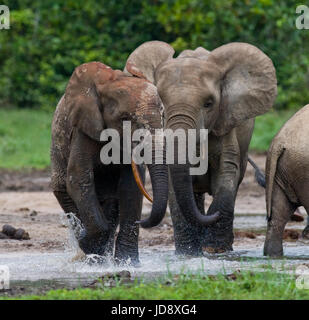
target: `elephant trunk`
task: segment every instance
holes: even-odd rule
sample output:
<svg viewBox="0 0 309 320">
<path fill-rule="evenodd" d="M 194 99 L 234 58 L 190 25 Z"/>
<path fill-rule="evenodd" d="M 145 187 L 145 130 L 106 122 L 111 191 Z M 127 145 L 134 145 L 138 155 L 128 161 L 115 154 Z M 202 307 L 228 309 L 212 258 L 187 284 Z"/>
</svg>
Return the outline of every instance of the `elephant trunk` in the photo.
<svg viewBox="0 0 309 320">
<path fill-rule="evenodd" d="M 186 164 L 179 164 L 178 157 L 178 151 L 179 145 L 179 141 L 175 143 L 174 158 L 174 164 L 169 165 L 169 168 L 173 187 L 175 194 L 175 196 L 181 212 L 184 216 L 186 220 L 190 223 L 194 225 L 201 225 L 206 226 L 214 223 L 218 220 L 220 216 L 219 211 L 210 216 L 208 216 L 201 214 L 196 204 L 193 191 L 192 178 L 189 171 L 190 167 L 188 159 L 188 154 L 186 157 Z M 194 124 L 193 117 L 188 117 L 188 119 L 182 115 L 181 116 L 173 115 L 174 116 L 169 118 L 167 123 L 169 128 L 174 131 L 178 129 L 182 129 L 186 131 L 186 134 L 188 129 L 193 129 L 197 127 Z M 186 141 L 186 154 L 187 154 L 188 146 Z"/>
<path fill-rule="evenodd" d="M 139 187 L 146 198 L 152 202 L 152 210 L 149 217 L 139 222 L 143 228 L 150 228 L 159 224 L 162 220 L 166 212 L 168 197 L 168 168 L 166 162 L 166 147 L 162 130 L 162 126 L 160 110 L 156 107 L 154 108 L 149 108 L 144 114 L 144 119 L 147 119 L 147 126 L 150 130 L 152 135 L 151 139 L 152 143 L 152 156 L 151 163 L 147 165 L 151 180 L 153 193 L 153 201 L 150 197 L 141 183 Z M 134 164 L 133 167 L 133 173 L 139 173 L 134 169 Z M 138 180 L 135 175 L 136 182 Z"/>
<path fill-rule="evenodd" d="M 192 184 L 192 180 L 191 176 L 189 172 L 190 164 L 174 164 L 170 166 L 171 178 L 176 199 L 181 211 L 185 218 L 190 224 L 195 225 L 200 225 L 207 226 L 216 222 L 219 218 L 219 212 L 216 213 L 210 216 L 208 216 L 201 214 L 198 208 L 194 199 L 193 189 Z"/>
<path fill-rule="evenodd" d="M 164 217 L 166 211 L 168 198 L 168 170 L 166 165 L 154 164 L 149 164 L 148 169 L 150 174 L 153 192 L 153 201 L 152 210 L 150 216 L 144 220 L 143 219 L 140 223 L 143 228 L 149 228 L 153 227 L 157 225 L 161 222 Z"/>
</svg>

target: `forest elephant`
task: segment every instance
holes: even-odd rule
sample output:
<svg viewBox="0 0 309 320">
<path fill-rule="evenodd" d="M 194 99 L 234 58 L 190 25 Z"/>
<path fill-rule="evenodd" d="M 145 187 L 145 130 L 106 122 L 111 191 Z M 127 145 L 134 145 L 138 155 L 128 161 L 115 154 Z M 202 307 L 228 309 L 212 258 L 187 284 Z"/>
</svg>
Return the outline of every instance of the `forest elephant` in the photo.
<svg viewBox="0 0 309 320">
<path fill-rule="evenodd" d="M 150 138 L 154 138 L 153 132 L 157 129 L 162 130 L 162 112 L 163 106 L 156 87 L 144 78 L 126 75 L 121 70 L 114 70 L 100 62 L 90 62 L 76 68 L 55 111 L 52 128 L 51 163 L 52 176 L 51 181 L 52 189 L 63 210 L 67 213 L 72 212 L 81 220 L 84 229 L 78 240 L 81 249 L 87 254 L 97 254 L 101 255 L 114 254 L 115 260 L 120 262 L 125 261 L 135 265 L 139 263 L 138 250 L 139 221 L 142 227 L 149 228 L 158 225 L 165 215 L 168 199 L 168 169 L 164 159 L 165 148 L 162 143 L 163 163 L 157 164 L 153 161 L 147 165 L 152 183 L 153 195 L 153 201 L 152 210 L 149 217 L 141 222 L 142 194 L 138 188 L 138 183 L 142 190 L 145 177 L 145 166 L 130 165 L 131 157 L 128 163 L 123 162 L 106 164 L 102 163 L 100 155 L 103 146 L 109 143 L 101 141 L 101 135 L 104 129 L 114 129 L 119 133 L 121 149 L 125 138 L 130 140 L 131 136 L 123 137 L 123 121 L 130 121 L 132 130 L 147 128 L 150 133 Z M 119 223 L 120 228 L 114 245 L 115 230 Z M 133 149 L 134 144 L 131 140 Z"/>
<path fill-rule="evenodd" d="M 308 124 L 309 120 L 309 105 L 306 105 L 295 114 L 291 119 L 287 121 L 273 140 L 270 147 L 267 155 L 266 170 L 266 194 L 267 214 L 268 220 L 266 237 L 264 247 L 264 255 L 273 256 L 283 256 L 283 247 L 282 242 L 284 229 L 286 224 L 290 219 L 297 207 L 304 206 L 308 215 L 309 211 L 309 199 L 308 195 L 309 185 L 309 128 Z M 303 233 L 303 237 L 308 237 L 309 229 L 308 224 Z"/>
<path fill-rule="evenodd" d="M 246 170 L 249 145 L 254 127 L 254 118 L 268 111 L 273 105 L 277 92 L 276 72 L 271 59 L 255 46 L 244 43 L 229 43 L 210 52 L 201 47 L 194 50 L 184 50 L 177 58 L 173 58 L 174 50 L 168 43 L 152 40 L 141 45 L 128 57 L 124 72 L 138 76 L 143 75 L 156 86 L 165 108 L 165 127 L 173 130 L 208 129 L 208 170 L 206 174 L 191 176 L 189 172 L 190 165 L 188 160 L 185 164 L 177 163 L 177 152 L 176 151 L 174 164 L 169 164 L 170 187 L 169 192 L 169 202 L 174 230 L 176 254 L 201 255 L 204 247 L 208 252 L 222 252 L 232 250 L 234 209 L 237 192 Z M 206 214 L 204 208 L 205 192 L 212 196 L 213 200 Z M 206 228 L 207 218 L 219 213 L 220 217 L 217 222 Z"/>
</svg>

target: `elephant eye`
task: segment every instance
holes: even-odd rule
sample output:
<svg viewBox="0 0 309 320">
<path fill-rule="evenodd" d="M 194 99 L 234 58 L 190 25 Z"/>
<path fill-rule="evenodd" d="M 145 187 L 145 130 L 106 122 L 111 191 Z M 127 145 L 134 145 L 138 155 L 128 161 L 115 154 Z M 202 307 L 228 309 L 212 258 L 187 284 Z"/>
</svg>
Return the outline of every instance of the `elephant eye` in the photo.
<svg viewBox="0 0 309 320">
<path fill-rule="evenodd" d="M 204 105 L 204 108 L 208 108 L 212 107 L 214 103 L 213 99 L 209 99 L 209 101 L 208 99 Z"/>
</svg>

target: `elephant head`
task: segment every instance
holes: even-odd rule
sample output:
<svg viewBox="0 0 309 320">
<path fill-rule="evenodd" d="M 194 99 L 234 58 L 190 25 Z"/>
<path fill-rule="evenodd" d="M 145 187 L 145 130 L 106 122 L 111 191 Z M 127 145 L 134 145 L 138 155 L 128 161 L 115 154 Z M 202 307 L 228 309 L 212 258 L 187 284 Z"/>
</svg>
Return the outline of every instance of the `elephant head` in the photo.
<svg viewBox="0 0 309 320">
<path fill-rule="evenodd" d="M 143 75 L 157 87 L 165 109 L 166 127 L 175 130 L 181 128 L 186 130 L 205 128 L 212 134 L 219 137 L 228 134 L 232 129 L 248 119 L 253 118 L 266 112 L 271 108 L 277 93 L 276 76 L 272 61 L 264 53 L 254 46 L 246 43 L 231 43 L 220 47 L 210 52 L 201 47 L 193 51 L 189 50 L 183 51 L 177 58 L 173 58 L 174 49 L 166 43 L 158 41 L 151 41 L 143 44 L 134 51 L 129 57 L 124 71 L 128 73 Z M 192 184 L 192 178 L 189 174 L 189 164 L 179 165 L 174 159 L 176 164 L 170 165 L 170 172 L 176 198 L 182 212 L 190 223 L 206 225 L 216 219 L 210 220 L 212 216 L 205 216 L 200 213 L 194 200 Z"/>
<path fill-rule="evenodd" d="M 101 133 L 105 129 L 115 129 L 119 132 L 122 147 L 123 133 L 123 121 L 130 121 L 132 130 L 146 128 L 150 131 L 154 140 L 153 132 L 157 129 L 162 129 L 162 112 L 163 106 L 160 98 L 157 92 L 157 88 L 143 77 L 128 76 L 119 70 L 114 70 L 107 66 L 99 62 L 90 62 L 82 65 L 76 68 L 68 84 L 64 98 L 68 114 L 68 120 L 72 128 L 77 128 L 93 140 L 100 142 Z M 156 164 L 153 160 L 151 164 L 147 164 L 151 179 L 153 190 L 153 205 L 150 217 L 140 222 L 142 227 L 149 228 L 159 224 L 166 212 L 168 193 L 168 173 L 167 166 L 163 160 L 163 164 Z M 132 160 L 132 165 L 135 178 L 142 192 L 147 195 L 140 178 L 136 166 Z M 152 155 L 154 160 L 155 153 L 153 149 Z M 166 149 L 162 145 L 163 154 Z"/>
</svg>

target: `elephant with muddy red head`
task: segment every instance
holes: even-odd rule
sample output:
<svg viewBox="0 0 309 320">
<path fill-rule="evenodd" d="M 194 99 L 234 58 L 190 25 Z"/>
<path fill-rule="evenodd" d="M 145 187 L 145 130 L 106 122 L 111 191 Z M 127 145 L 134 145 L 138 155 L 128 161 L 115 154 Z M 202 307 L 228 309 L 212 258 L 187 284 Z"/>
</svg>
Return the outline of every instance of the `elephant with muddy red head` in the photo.
<svg viewBox="0 0 309 320">
<path fill-rule="evenodd" d="M 82 222 L 84 229 L 78 236 L 79 246 L 86 254 L 111 255 L 115 252 L 115 259 L 120 262 L 127 261 L 134 265 L 138 264 L 138 238 L 139 230 L 137 222 L 141 219 L 142 199 L 142 194 L 138 189 L 138 185 L 146 193 L 141 183 L 144 179 L 144 170 L 133 164 L 133 168 L 121 158 L 119 163 L 102 163 L 101 152 L 109 141 L 101 141 L 102 132 L 106 129 L 112 129 L 119 134 L 121 152 L 124 139 L 131 141 L 132 136 L 123 136 L 124 121 L 130 122 L 132 131 L 143 128 L 147 128 L 151 134 L 157 129 L 162 129 L 162 110 L 163 106 L 156 87 L 143 77 L 128 75 L 119 70 L 114 70 L 100 62 L 90 62 L 76 68 L 55 111 L 52 127 L 51 162 L 52 175 L 51 180 L 52 189 L 61 206 L 66 213 L 74 213 Z M 151 179 L 153 191 L 153 201 L 152 210 L 149 217 L 139 222 L 143 227 L 148 228 L 158 225 L 163 218 L 166 210 L 168 198 L 168 170 L 164 160 L 164 144 L 161 144 L 163 160 L 159 165 L 153 161 L 147 164 Z M 120 226 L 116 241 L 114 241 L 115 232 L 118 225 Z M 156 156 L 154 150 L 151 155 Z"/>
<path fill-rule="evenodd" d="M 165 128 L 174 129 L 208 129 L 208 170 L 206 174 L 193 176 L 189 174 L 190 163 L 178 164 L 176 157 L 174 163 L 169 165 L 170 181 L 169 200 L 174 230 L 176 253 L 194 255 L 201 255 L 203 247 L 212 252 L 220 252 L 232 250 L 234 209 L 237 192 L 246 170 L 249 146 L 254 127 L 254 118 L 268 111 L 272 106 L 277 93 L 276 73 L 271 59 L 255 46 L 244 43 L 229 43 L 211 51 L 200 47 L 195 50 L 186 50 L 174 59 L 174 50 L 169 44 L 158 41 L 151 41 L 143 44 L 130 54 L 124 72 L 137 76 L 143 76 L 156 86 L 165 108 Z M 205 193 L 212 196 L 213 200 L 206 214 L 204 208 Z M 206 227 L 211 216 L 221 216 L 216 223 Z"/>
</svg>

